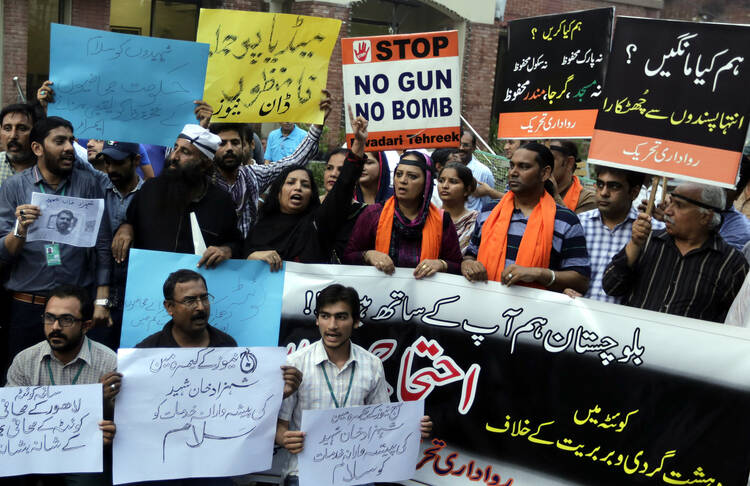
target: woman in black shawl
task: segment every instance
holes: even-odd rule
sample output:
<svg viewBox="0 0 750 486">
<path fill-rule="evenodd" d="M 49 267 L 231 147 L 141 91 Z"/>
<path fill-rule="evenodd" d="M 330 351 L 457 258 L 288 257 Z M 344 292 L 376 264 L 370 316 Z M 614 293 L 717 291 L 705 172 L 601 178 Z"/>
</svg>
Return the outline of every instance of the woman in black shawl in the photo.
<svg viewBox="0 0 750 486">
<path fill-rule="evenodd" d="M 342 171 L 334 187 L 321 204 L 318 198 L 318 191 L 312 174 L 307 168 L 289 168 L 283 171 L 271 186 L 258 222 L 248 235 L 245 244 L 245 253 L 248 260 L 261 260 L 267 262 L 273 271 L 280 270 L 283 260 L 307 263 L 328 263 L 331 257 L 336 233 L 346 221 L 354 187 L 360 176 L 365 159 L 364 150 L 367 134 L 367 121 L 362 117 L 354 119 L 350 109 L 350 118 L 355 137 L 351 150 L 347 155 Z"/>
</svg>

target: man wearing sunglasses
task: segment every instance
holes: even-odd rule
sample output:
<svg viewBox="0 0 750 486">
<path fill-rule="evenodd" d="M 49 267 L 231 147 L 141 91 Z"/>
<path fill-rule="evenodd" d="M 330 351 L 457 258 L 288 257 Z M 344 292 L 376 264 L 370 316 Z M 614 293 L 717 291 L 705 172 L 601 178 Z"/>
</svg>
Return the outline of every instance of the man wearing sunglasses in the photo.
<svg viewBox="0 0 750 486">
<path fill-rule="evenodd" d="M 595 197 L 597 208 L 578 215 L 585 234 L 586 245 L 591 261 L 591 280 L 585 297 L 611 303 L 621 303 L 623 298 L 607 295 L 602 288 L 602 277 L 613 256 L 625 246 L 631 237 L 633 222 L 638 218 L 638 213 L 632 206 L 632 202 L 638 196 L 645 176 L 641 173 L 602 166 L 596 166 L 596 192 Z M 572 289 L 565 289 L 564 293 L 572 297 L 580 297 L 581 294 Z M 663 223 L 653 220 L 653 229 L 664 229 Z"/>
<path fill-rule="evenodd" d="M 606 294 L 624 297 L 623 304 L 635 307 L 716 322 L 723 322 L 730 307 L 744 280 L 748 270 L 748 263 L 740 252 L 725 242 L 718 233 L 721 222 L 720 215 L 726 204 L 725 194 L 722 188 L 692 183 L 682 183 L 673 191 L 664 210 L 666 229 L 652 232 L 651 217 L 641 212 L 633 224 L 630 242 L 612 259 L 603 276 L 602 285 Z"/>
</svg>

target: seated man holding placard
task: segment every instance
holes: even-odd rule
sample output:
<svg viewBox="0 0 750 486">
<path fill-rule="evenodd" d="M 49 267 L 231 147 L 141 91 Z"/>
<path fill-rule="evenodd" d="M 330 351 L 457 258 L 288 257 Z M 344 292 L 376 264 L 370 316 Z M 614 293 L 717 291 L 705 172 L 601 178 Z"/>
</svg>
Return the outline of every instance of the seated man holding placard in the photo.
<svg viewBox="0 0 750 486">
<path fill-rule="evenodd" d="M 115 426 L 112 420 L 114 399 L 120 389 L 121 375 L 116 372 L 117 360 L 115 353 L 105 346 L 86 337 L 86 333 L 92 326 L 92 314 L 91 303 L 84 288 L 69 285 L 60 285 L 50 292 L 43 314 L 43 330 L 46 339 L 20 352 L 13 361 L 8 371 L 6 385 L 14 387 L 89 384 L 102 383 L 104 403 L 104 420 L 99 424 L 103 434 L 104 445 L 111 445 L 115 432 Z M 76 474 L 76 484 L 104 484 L 105 478 L 103 474 Z"/>
<path fill-rule="evenodd" d="M 5 316 L 10 332 L 7 344 L 10 361 L 19 351 L 43 339 L 41 316 L 50 291 L 58 285 L 68 283 L 91 289 L 95 287 L 97 299 L 93 319 L 95 324 L 106 324 L 110 322 L 106 301 L 108 297 L 111 268 L 111 235 L 108 215 L 105 210 L 99 221 L 98 233 L 93 234 L 95 242 L 93 247 L 50 241 L 26 241 L 28 235 L 31 240 L 30 227 L 46 228 L 51 214 L 44 214 L 39 205 L 30 204 L 33 194 L 62 201 L 67 197 L 104 200 L 104 189 L 94 175 L 74 166 L 75 155 L 73 147 L 74 137 L 72 124 L 60 117 L 49 117 L 36 122 L 31 133 L 31 147 L 37 159 L 37 164 L 10 178 L 0 187 L 0 234 L 4 238 L 0 247 L 0 261 L 10 266 L 10 275 L 5 285 L 12 297 L 9 315 Z"/>
<path fill-rule="evenodd" d="M 360 302 L 356 289 L 333 283 L 317 295 L 315 312 L 317 325 L 321 335 L 320 340 L 288 356 L 288 364 L 302 371 L 304 378 L 297 391 L 285 398 L 280 411 L 276 434 L 276 443 L 286 448 L 292 455 L 286 470 L 286 485 L 295 486 L 299 484 L 297 459 L 295 455 L 301 452 L 304 446 L 304 433 L 300 431 L 303 410 L 339 408 L 390 402 L 382 362 L 379 358 L 351 341 L 352 330 L 359 326 Z M 423 416 L 421 423 L 422 438 L 427 438 L 432 430 L 432 423 L 429 416 Z"/>
</svg>

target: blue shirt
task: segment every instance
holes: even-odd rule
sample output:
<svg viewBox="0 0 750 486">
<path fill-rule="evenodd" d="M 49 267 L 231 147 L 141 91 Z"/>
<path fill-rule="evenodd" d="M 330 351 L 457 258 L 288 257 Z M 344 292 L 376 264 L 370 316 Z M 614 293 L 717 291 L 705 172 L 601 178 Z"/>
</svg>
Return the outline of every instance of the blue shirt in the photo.
<svg viewBox="0 0 750 486">
<path fill-rule="evenodd" d="M 586 247 L 586 243 L 582 227 L 576 214 L 563 206 L 557 205 L 556 209 L 552 248 L 550 258 L 549 269 L 556 271 L 572 270 L 589 278 L 591 272 L 589 256 Z M 518 251 L 528 220 L 521 210 L 514 209 L 508 231 L 505 267 L 515 263 Z M 476 258 L 481 238 L 483 225 L 491 213 L 485 211 L 478 218 L 474 233 L 465 254 Z"/>
<path fill-rule="evenodd" d="M 123 195 L 120 193 L 111 181 L 107 183 L 105 194 L 105 207 L 109 215 L 111 229 L 113 237 L 121 224 L 125 221 L 128 207 L 136 193 L 142 186 L 144 181 L 138 176 L 138 182 L 135 188 L 127 194 Z"/>
<path fill-rule="evenodd" d="M 263 159 L 275 162 L 293 153 L 308 133 L 295 125 L 289 135 L 285 136 L 281 133 L 281 128 L 272 131 L 268 136 L 266 150 Z"/>
<path fill-rule="evenodd" d="M 491 170 L 485 165 L 472 156 L 471 160 L 466 166 L 471 170 L 474 177 L 477 181 L 488 184 L 491 188 L 495 188 L 495 180 Z M 484 205 L 490 202 L 490 197 L 486 196 L 479 198 L 470 195 L 465 205 L 468 210 L 474 210 L 481 212 Z"/>
<path fill-rule="evenodd" d="M 729 244 L 742 251 L 744 246 L 750 239 L 750 220 L 736 209 L 733 206 L 730 210 L 722 212 L 723 222 L 719 230 L 720 236 Z"/>
<path fill-rule="evenodd" d="M 604 224 L 599 209 L 590 210 L 578 215 L 582 226 L 591 263 L 591 277 L 588 291 L 584 297 L 605 302 L 621 304 L 622 297 L 611 296 L 605 293 L 602 287 L 602 279 L 604 272 L 614 256 L 627 244 L 632 235 L 632 226 L 639 213 L 632 206 L 624 221 L 618 224 L 611 230 Z M 663 229 L 665 224 L 652 218 L 652 228 L 656 230 Z"/>
</svg>

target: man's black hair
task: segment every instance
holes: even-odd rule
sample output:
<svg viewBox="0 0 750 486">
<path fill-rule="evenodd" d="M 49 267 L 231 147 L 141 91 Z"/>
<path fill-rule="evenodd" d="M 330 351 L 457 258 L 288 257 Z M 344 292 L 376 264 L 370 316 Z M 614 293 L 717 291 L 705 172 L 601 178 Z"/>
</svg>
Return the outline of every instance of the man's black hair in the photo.
<svg viewBox="0 0 750 486">
<path fill-rule="evenodd" d="M 246 123 L 210 123 L 209 130 L 214 134 L 219 134 L 224 131 L 236 131 L 244 142 L 249 145 L 254 140 L 252 127 Z"/>
<path fill-rule="evenodd" d="M 552 153 L 549 148 L 542 144 L 534 142 L 529 142 L 520 146 L 518 150 L 523 149 L 535 152 L 535 159 L 542 169 L 546 166 L 549 166 L 550 168 L 554 168 L 554 157 Z"/>
<path fill-rule="evenodd" d="M 359 322 L 360 304 L 359 297 L 357 292 L 354 288 L 344 286 L 340 284 L 332 284 L 320 291 L 316 298 L 315 316 L 317 316 L 320 310 L 327 306 L 340 302 L 345 302 L 349 307 L 353 318 L 355 322 Z"/>
<path fill-rule="evenodd" d="M 32 127 L 37 121 L 37 114 L 34 106 L 30 104 L 26 103 L 17 103 L 8 105 L 2 108 L 0 112 L 0 122 L 4 121 L 5 116 L 11 113 L 21 113 L 25 115 L 30 119 Z"/>
<path fill-rule="evenodd" d="M 630 190 L 631 189 L 637 186 L 643 186 L 645 179 L 645 174 L 612 167 L 596 165 L 595 168 L 595 173 L 597 177 L 602 174 L 608 173 L 626 178 Z"/>
<path fill-rule="evenodd" d="M 58 298 L 67 298 L 72 297 L 77 299 L 80 304 L 80 310 L 81 316 L 84 321 L 92 319 L 93 313 L 93 302 L 90 300 L 88 292 L 84 288 L 70 284 L 61 284 L 52 289 L 49 298 L 55 297 Z"/>
<path fill-rule="evenodd" d="M 741 159 L 739 170 L 739 181 L 738 179 L 736 190 L 738 194 L 742 192 L 745 188 L 750 180 L 750 157 L 747 155 L 743 155 Z"/>
<path fill-rule="evenodd" d="M 176 284 L 199 280 L 201 280 L 207 289 L 207 285 L 205 279 L 200 273 L 187 269 L 180 269 L 170 274 L 163 285 L 163 294 L 165 300 L 173 300 L 174 296 L 174 291 Z"/>
<path fill-rule="evenodd" d="M 60 117 L 53 116 L 51 117 L 47 117 L 40 120 L 35 123 L 31 131 L 30 138 L 31 142 L 35 142 L 43 144 L 44 140 L 52 130 L 61 127 L 67 127 L 72 133 L 74 130 L 72 124 L 67 120 Z"/>
<path fill-rule="evenodd" d="M 337 148 L 328 152 L 325 157 L 326 163 L 334 156 L 340 154 L 348 155 L 349 150 L 345 148 Z"/>
<path fill-rule="evenodd" d="M 444 166 L 447 162 L 450 156 L 454 154 L 460 152 L 455 148 L 440 148 L 433 151 L 431 155 L 431 158 L 434 164 Z"/>
<path fill-rule="evenodd" d="M 464 134 L 470 134 L 472 138 L 472 147 L 476 148 L 477 144 L 477 140 L 475 135 L 472 131 L 465 128 L 463 128 L 461 132 L 461 138 L 463 138 Z"/>
</svg>

